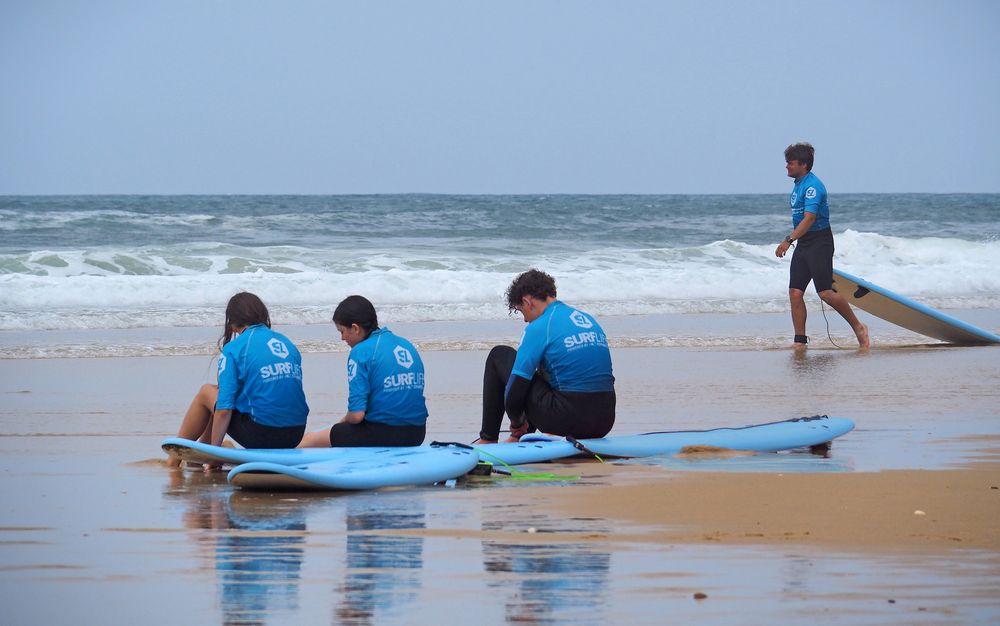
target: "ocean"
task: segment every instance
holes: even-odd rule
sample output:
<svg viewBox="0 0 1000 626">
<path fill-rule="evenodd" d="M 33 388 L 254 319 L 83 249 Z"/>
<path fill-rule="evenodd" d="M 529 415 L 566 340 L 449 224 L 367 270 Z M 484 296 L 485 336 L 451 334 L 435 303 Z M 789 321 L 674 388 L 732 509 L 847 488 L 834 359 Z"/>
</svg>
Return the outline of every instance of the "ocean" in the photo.
<svg viewBox="0 0 1000 626">
<path fill-rule="evenodd" d="M 63 331 L 219 328 L 227 299 L 240 289 L 256 292 L 269 306 L 275 326 L 328 324 L 334 305 L 347 295 L 359 293 L 373 300 L 382 318 L 402 322 L 506 320 L 503 292 L 515 274 L 534 266 L 556 276 L 560 298 L 601 316 L 677 314 L 755 314 L 787 311 L 787 259 L 775 259 L 774 247 L 791 229 L 786 195 L 406 195 L 281 196 L 0 196 L 0 330 L 10 347 L 12 334 Z M 943 310 L 1000 307 L 1000 194 L 843 194 L 830 197 L 837 267 Z M 0 356 L 23 356 L 19 351 L 0 347 Z M 152 350 L 170 353 L 169 341 Z"/>
</svg>

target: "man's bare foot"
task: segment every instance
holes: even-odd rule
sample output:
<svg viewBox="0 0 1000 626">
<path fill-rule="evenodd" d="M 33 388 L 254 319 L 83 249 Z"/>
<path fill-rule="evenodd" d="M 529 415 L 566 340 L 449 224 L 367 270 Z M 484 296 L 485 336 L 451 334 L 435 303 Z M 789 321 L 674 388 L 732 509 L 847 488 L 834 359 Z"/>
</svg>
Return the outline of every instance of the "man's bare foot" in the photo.
<svg viewBox="0 0 1000 626">
<path fill-rule="evenodd" d="M 859 343 L 859 350 L 867 350 L 871 347 L 871 343 L 867 326 L 864 324 L 859 322 L 858 326 L 854 330 Z"/>
<path fill-rule="evenodd" d="M 504 443 L 516 443 L 520 441 L 520 436 L 516 435 L 512 435 L 505 440 Z"/>
<path fill-rule="evenodd" d="M 472 445 L 476 445 L 491 444 L 497 443 L 497 440 L 491 440 L 480 438 L 479 438 L 472 442 Z"/>
</svg>

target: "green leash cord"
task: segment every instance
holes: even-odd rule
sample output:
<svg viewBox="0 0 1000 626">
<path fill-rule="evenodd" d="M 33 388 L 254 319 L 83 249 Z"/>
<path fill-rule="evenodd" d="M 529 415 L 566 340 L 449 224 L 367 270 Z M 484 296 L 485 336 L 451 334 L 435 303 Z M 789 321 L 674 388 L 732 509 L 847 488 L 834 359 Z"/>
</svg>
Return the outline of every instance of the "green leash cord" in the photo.
<svg viewBox="0 0 1000 626">
<path fill-rule="evenodd" d="M 509 472 L 508 478 L 515 480 L 523 480 L 527 481 L 534 480 L 541 480 L 545 481 L 558 480 L 578 480 L 580 476 L 560 475 L 546 472 L 538 473 L 533 473 L 523 472 L 515 469 L 502 459 L 498 457 L 473 446 L 477 453 L 496 461 L 501 465 Z"/>
<path fill-rule="evenodd" d="M 479 455 L 488 457 L 497 461 L 507 470 L 509 478 L 516 480 L 578 480 L 580 476 L 574 476 L 560 475 L 546 472 L 538 473 L 529 473 L 516 470 L 502 459 L 498 457 L 473 446 Z M 606 463 L 600 456 L 587 448 L 580 442 L 571 436 L 565 438 L 569 442 L 577 449 L 596 458 L 600 463 Z"/>
</svg>

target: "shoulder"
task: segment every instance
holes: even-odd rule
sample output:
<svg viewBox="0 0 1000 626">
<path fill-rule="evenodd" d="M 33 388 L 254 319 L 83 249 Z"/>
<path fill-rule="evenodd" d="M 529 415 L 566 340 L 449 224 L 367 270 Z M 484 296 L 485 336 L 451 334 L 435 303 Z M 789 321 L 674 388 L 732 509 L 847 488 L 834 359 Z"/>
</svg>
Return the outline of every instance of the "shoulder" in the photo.
<svg viewBox="0 0 1000 626">
<path fill-rule="evenodd" d="M 596 319 L 590 314 L 576 308 L 561 303 L 562 307 L 559 312 L 561 320 L 569 322 L 574 327 L 588 329 L 597 325 Z"/>
<path fill-rule="evenodd" d="M 221 351 L 225 355 L 232 356 L 238 354 L 241 350 L 248 342 L 249 338 L 246 332 L 245 332 L 235 337 L 228 343 L 223 346 Z"/>
<path fill-rule="evenodd" d="M 803 179 L 801 186 L 803 193 L 803 197 L 807 200 L 813 200 L 826 195 L 826 189 L 821 180 L 813 174 L 811 173 Z"/>
<path fill-rule="evenodd" d="M 412 354 L 417 354 L 416 347 L 407 339 L 393 333 L 386 327 L 382 332 L 382 341 L 385 351 L 391 351 L 395 356 L 397 351 L 401 348 Z M 398 354 L 395 358 L 399 359 Z"/>
<path fill-rule="evenodd" d="M 810 187 L 814 187 L 825 192 L 826 189 L 824 184 L 818 176 L 814 173 L 810 172 L 806 179 L 806 184 Z"/>
<path fill-rule="evenodd" d="M 415 352 L 417 351 L 416 348 L 412 342 L 405 338 L 397 335 L 391 334 L 391 343 L 395 345 L 401 346 Z"/>
</svg>

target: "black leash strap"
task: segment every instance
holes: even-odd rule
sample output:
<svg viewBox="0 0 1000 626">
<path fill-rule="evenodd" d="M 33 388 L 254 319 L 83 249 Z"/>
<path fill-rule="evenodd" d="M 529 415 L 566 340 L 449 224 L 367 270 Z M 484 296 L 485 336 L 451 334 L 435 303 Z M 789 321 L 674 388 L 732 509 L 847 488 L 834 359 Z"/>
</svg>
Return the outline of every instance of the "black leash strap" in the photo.
<svg viewBox="0 0 1000 626">
<path fill-rule="evenodd" d="M 573 445 L 576 449 L 589 455 L 596 459 L 602 463 L 605 461 L 596 453 L 589 449 L 581 442 L 575 438 L 571 436 L 566 436 L 565 439 Z"/>
</svg>

